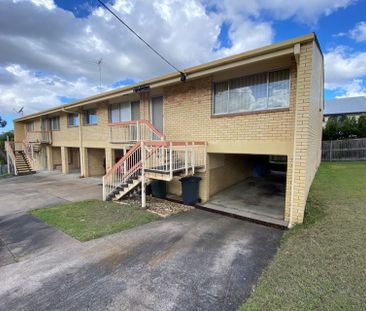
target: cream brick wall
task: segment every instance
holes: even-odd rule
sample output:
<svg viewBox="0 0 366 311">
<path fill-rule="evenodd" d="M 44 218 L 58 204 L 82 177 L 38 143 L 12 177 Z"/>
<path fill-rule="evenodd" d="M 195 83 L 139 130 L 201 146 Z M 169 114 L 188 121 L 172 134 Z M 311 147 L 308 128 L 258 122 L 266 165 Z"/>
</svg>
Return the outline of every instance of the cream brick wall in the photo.
<svg viewBox="0 0 366 311">
<path fill-rule="evenodd" d="M 289 64 L 291 76 L 289 108 L 275 111 L 218 117 L 211 115 L 212 103 L 212 85 L 214 78 L 210 76 L 177 84 L 154 91 L 153 95 L 164 95 L 164 130 L 167 140 L 199 140 L 208 142 L 208 170 L 200 174 L 202 178 L 200 192 L 201 197 L 205 202 L 210 195 L 243 177 L 237 175 L 231 164 L 227 164 L 231 171 L 229 179 L 216 183 L 227 169 L 218 169 L 216 165 L 217 159 L 214 153 L 263 154 L 273 154 L 286 155 L 288 160 L 285 220 L 295 223 L 302 222 L 307 195 L 320 160 L 321 126 L 322 113 L 319 109 L 323 99 L 322 89 L 323 85 L 323 60 L 317 46 L 314 42 L 302 44 L 298 64 L 293 56 Z M 61 131 L 53 131 L 53 146 L 80 147 L 82 172 L 98 175 L 102 174 L 99 161 L 94 160 L 107 156 L 106 162 L 109 168 L 114 162 L 112 149 L 122 149 L 125 145 L 109 144 L 108 106 L 111 102 L 101 101 L 97 106 L 98 125 L 84 125 L 73 128 L 67 127 L 67 114 L 63 111 L 60 116 Z M 150 93 L 140 93 L 140 118 L 150 120 Z M 24 124 L 15 122 L 16 140 L 24 139 Z M 169 191 L 180 194 L 180 182 L 175 179 L 168 187 Z M 89 148 L 101 148 L 94 157 L 94 151 L 89 155 Z M 39 122 L 39 118 L 34 119 Z"/>
</svg>

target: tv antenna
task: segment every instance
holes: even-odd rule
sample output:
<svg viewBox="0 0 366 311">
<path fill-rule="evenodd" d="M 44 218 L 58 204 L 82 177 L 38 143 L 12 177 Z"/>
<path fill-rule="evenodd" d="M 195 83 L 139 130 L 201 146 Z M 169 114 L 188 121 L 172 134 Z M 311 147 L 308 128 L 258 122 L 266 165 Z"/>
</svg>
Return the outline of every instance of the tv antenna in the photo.
<svg viewBox="0 0 366 311">
<path fill-rule="evenodd" d="M 24 113 L 23 109 L 24 111 L 24 107 L 22 107 L 18 110 L 17 111 L 14 107 L 13 110 L 14 112 L 22 116 L 23 116 Z"/>
<path fill-rule="evenodd" d="M 97 64 L 99 72 L 99 89 L 101 92 L 102 86 L 102 64 L 103 60 L 101 57 L 97 62 Z"/>
</svg>

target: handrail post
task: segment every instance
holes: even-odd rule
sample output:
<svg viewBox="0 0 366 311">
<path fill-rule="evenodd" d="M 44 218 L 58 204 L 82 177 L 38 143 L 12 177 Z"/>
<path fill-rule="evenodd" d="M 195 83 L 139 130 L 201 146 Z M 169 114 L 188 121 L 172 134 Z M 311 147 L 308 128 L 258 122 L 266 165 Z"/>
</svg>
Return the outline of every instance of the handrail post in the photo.
<svg viewBox="0 0 366 311">
<path fill-rule="evenodd" d="M 109 142 L 112 142 L 112 126 L 110 126 L 109 129 L 110 129 L 109 134 Z"/>
<path fill-rule="evenodd" d="M 103 186 L 102 191 L 102 195 L 103 201 L 106 201 L 106 195 L 105 186 L 106 188 L 105 181 L 105 176 L 103 176 L 102 179 L 102 184 Z"/>
<path fill-rule="evenodd" d="M 136 133 L 137 137 L 137 141 L 140 141 L 141 137 L 140 132 L 140 123 L 138 119 L 136 123 L 136 127 L 137 135 Z"/>
<path fill-rule="evenodd" d="M 170 146 L 169 147 L 170 151 L 169 158 L 169 163 L 170 167 L 169 171 L 170 175 L 170 179 L 174 178 L 173 177 L 173 153 L 172 142 L 170 142 Z"/>
<path fill-rule="evenodd" d="M 146 198 L 145 179 L 145 148 L 144 141 L 142 141 L 141 144 L 141 202 L 142 208 L 146 208 Z"/>
</svg>

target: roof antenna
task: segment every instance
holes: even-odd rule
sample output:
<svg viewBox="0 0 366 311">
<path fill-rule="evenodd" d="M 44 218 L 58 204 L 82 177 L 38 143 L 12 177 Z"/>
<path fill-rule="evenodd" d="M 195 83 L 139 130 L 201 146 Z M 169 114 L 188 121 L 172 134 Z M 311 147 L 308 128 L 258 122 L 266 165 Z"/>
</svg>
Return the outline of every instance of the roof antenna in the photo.
<svg viewBox="0 0 366 311">
<path fill-rule="evenodd" d="M 181 82 L 185 82 L 187 78 L 187 74 L 176 67 L 159 52 L 146 41 L 134 30 L 124 21 L 111 9 L 101 0 L 97 0 L 100 4 L 103 7 L 108 11 L 122 24 L 132 33 L 141 41 L 151 50 L 157 55 L 166 63 L 176 71 L 180 74 L 180 80 Z"/>
<path fill-rule="evenodd" d="M 103 59 L 101 57 L 97 62 L 99 73 L 99 91 L 103 90 L 102 89 L 102 63 Z"/>
<path fill-rule="evenodd" d="M 22 107 L 18 110 L 17 111 L 14 107 L 13 110 L 14 112 L 22 116 L 23 116 L 24 113 L 23 109 L 24 111 L 24 107 Z"/>
</svg>

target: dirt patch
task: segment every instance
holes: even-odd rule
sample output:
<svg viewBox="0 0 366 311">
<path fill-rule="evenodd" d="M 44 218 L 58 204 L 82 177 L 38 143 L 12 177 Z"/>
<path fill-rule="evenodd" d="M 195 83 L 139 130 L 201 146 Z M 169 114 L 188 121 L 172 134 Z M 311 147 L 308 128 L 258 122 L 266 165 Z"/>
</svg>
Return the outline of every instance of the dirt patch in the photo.
<svg viewBox="0 0 366 311">
<path fill-rule="evenodd" d="M 179 213 L 191 211 L 194 207 L 174 202 L 153 197 L 147 195 L 146 199 L 147 205 L 147 211 L 157 214 L 162 217 L 168 217 L 172 215 L 179 214 Z M 140 205 L 140 198 L 132 198 L 118 202 L 122 204 L 133 204 Z"/>
</svg>

